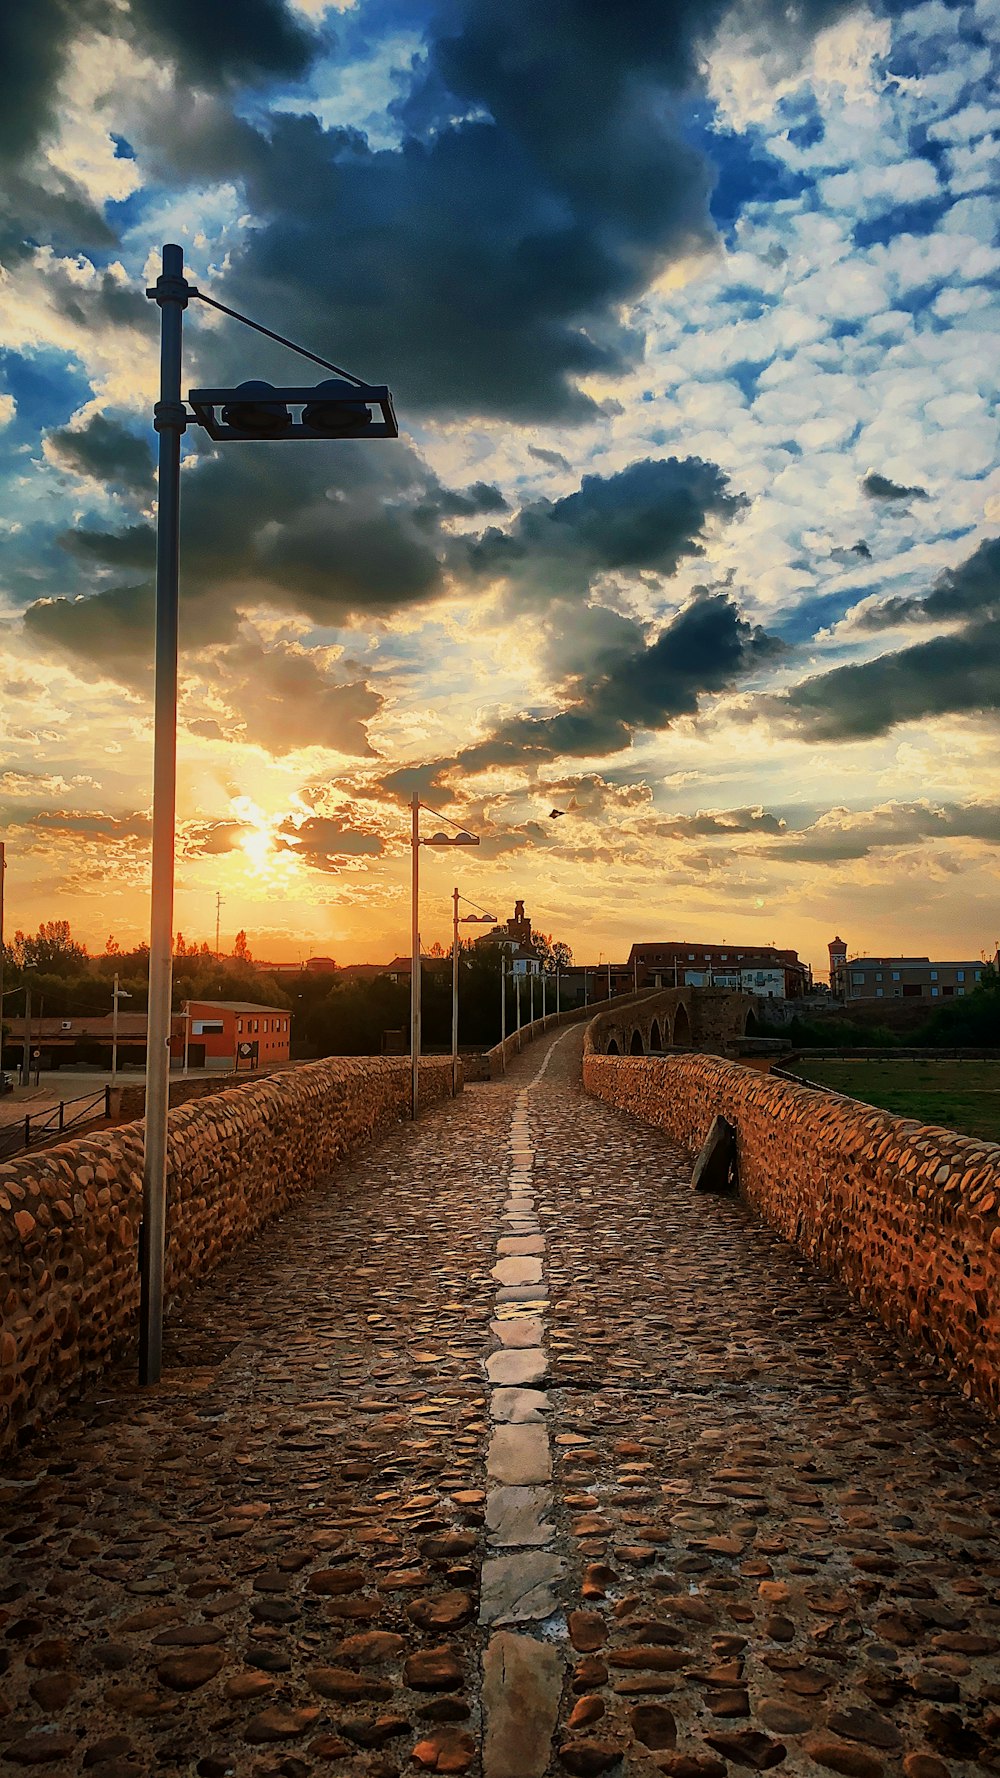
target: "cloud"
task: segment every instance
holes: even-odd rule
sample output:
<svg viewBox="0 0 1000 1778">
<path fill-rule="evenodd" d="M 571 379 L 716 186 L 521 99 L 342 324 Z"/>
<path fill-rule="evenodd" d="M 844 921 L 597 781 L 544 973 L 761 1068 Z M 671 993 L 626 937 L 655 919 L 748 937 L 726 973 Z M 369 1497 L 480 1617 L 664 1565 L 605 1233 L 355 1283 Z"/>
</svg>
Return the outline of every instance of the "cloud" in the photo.
<svg viewBox="0 0 1000 1778">
<path fill-rule="evenodd" d="M 611 9 L 594 0 L 564 0 L 542 8 L 528 0 L 483 7 L 480 0 L 455 0 L 432 17 L 406 89 L 393 108 L 400 144 L 374 149 L 356 129 L 324 127 L 314 115 L 275 115 L 268 132 L 216 132 L 213 157 L 222 176 L 242 181 L 257 224 L 224 282 L 228 300 L 282 316 L 286 330 L 325 343 L 358 373 L 392 383 L 402 411 L 455 411 L 531 419 L 581 420 L 600 411 L 581 383 L 590 376 L 615 376 L 642 360 L 643 327 L 625 311 L 673 264 L 710 249 L 716 237 L 708 208 L 713 178 L 707 159 L 685 139 L 682 101 L 702 83 L 705 51 L 732 0 L 636 0 Z M 779 33 L 792 56 L 817 28 L 847 9 L 847 2 L 786 7 L 777 0 L 754 9 L 753 34 Z M 161 144 L 185 155 L 184 125 L 164 115 Z"/>
<path fill-rule="evenodd" d="M 983 618 L 1000 620 L 1000 539 L 983 540 L 971 556 L 956 568 L 943 570 L 930 593 L 923 596 L 897 596 L 873 605 L 866 605 L 856 614 L 855 623 L 861 629 L 878 630 L 909 622 L 942 622 Z"/>
<path fill-rule="evenodd" d="M 279 642 L 267 647 L 254 637 L 243 637 L 199 664 L 199 678 L 217 686 L 217 695 L 225 700 L 232 717 L 244 725 L 240 739 L 262 746 L 277 757 L 299 748 L 318 746 L 355 756 L 372 756 L 374 752 L 368 741 L 366 723 L 380 712 L 384 700 L 363 678 L 342 677 L 330 650 L 310 650 L 298 644 Z"/>
<path fill-rule="evenodd" d="M 316 815 L 299 822 L 288 820 L 280 828 L 283 849 L 292 851 L 305 862 L 322 871 L 336 873 L 345 859 L 381 856 L 385 844 L 379 834 L 346 824 L 338 816 Z"/>
<path fill-rule="evenodd" d="M 489 738 L 458 755 L 458 764 L 467 771 L 482 771 L 494 765 L 540 763 L 557 758 L 619 752 L 631 746 L 636 731 L 665 729 L 678 717 L 696 715 L 704 695 L 721 692 L 742 676 L 785 652 L 785 644 L 745 620 L 730 595 L 702 590 L 654 639 L 612 661 L 604 673 L 588 682 L 580 677 L 567 686 L 568 708 L 549 716 L 522 714 L 502 721 Z"/>
<path fill-rule="evenodd" d="M 153 488 L 153 455 L 148 443 L 117 421 L 96 413 L 84 426 L 61 428 L 50 433 L 46 440 L 46 453 L 58 466 L 95 481 L 134 492 L 151 493 Z M 145 543 L 147 534 L 144 528 L 140 535 Z"/>
<path fill-rule="evenodd" d="M 545 448 L 528 445 L 527 450 L 529 455 L 548 467 L 556 468 L 567 472 L 571 471 L 572 466 L 569 459 L 559 452 Z"/>
<path fill-rule="evenodd" d="M 929 496 L 924 488 L 917 486 L 908 486 L 897 483 L 877 471 L 870 470 L 861 481 L 862 491 L 871 499 L 886 503 L 906 502 L 914 500 L 927 500 Z"/>
<path fill-rule="evenodd" d="M 869 561 L 873 559 L 871 549 L 864 540 L 859 540 L 850 546 L 838 546 L 831 551 L 831 558 L 841 564 L 847 566 L 856 566 L 859 561 Z"/>
<path fill-rule="evenodd" d="M 188 81 L 211 86 L 304 74 L 318 46 L 318 36 L 280 0 L 241 0 L 238 6 L 221 8 L 191 0 L 131 0 L 127 8 L 110 0 L 32 0 L 30 5 L 13 4 L 3 9 L 0 37 L 0 159 L 15 163 L 40 141 L 52 123 L 58 82 L 78 33 L 96 29 L 117 37 L 125 35 L 147 53 L 170 58 Z"/>
<path fill-rule="evenodd" d="M 727 521 L 748 504 L 744 496 L 730 491 L 728 479 L 717 465 L 695 458 L 642 459 L 609 476 L 585 475 L 577 491 L 554 501 L 542 499 L 523 505 L 509 529 L 490 528 L 479 538 L 459 547 L 476 576 L 505 580 L 521 597 L 549 600 L 556 596 L 586 592 L 601 574 L 649 572 L 667 577 L 675 573 L 683 559 L 703 556 L 707 527 L 712 519 Z"/>
<path fill-rule="evenodd" d="M 928 801 L 887 803 L 869 810 L 830 809 L 804 829 L 785 829 L 773 850 L 785 860 L 825 863 L 862 860 L 876 851 L 920 845 L 929 840 L 951 841 L 963 837 L 976 839 L 993 846 L 1000 846 L 1000 807 L 994 804 L 936 805 Z"/>
<path fill-rule="evenodd" d="M 863 663 L 846 665 L 807 680 L 782 697 L 771 698 L 766 707 L 808 741 L 857 741 L 883 735 L 898 725 L 932 716 L 956 713 L 994 712 L 1000 708 L 1000 623 L 970 625 L 961 635 L 938 638 Z"/>
<path fill-rule="evenodd" d="M 1000 709 L 1000 539 L 985 540 L 959 567 L 944 571 L 926 597 L 900 596 L 860 610 L 855 621 L 860 629 L 877 630 L 910 622 L 959 622 L 959 630 L 859 663 L 844 665 L 806 680 L 788 692 L 764 699 L 759 708 L 809 741 L 855 741 L 883 735 L 898 725 L 936 715 L 995 712 Z"/>
<path fill-rule="evenodd" d="M 712 837 L 733 837 L 743 835 L 780 835 L 786 830 L 786 821 L 758 806 L 719 811 L 699 811 L 693 815 L 680 815 L 657 823 L 657 832 L 665 836 L 681 839 Z"/>
<path fill-rule="evenodd" d="M 497 511 L 503 498 L 491 484 L 479 482 L 466 491 L 446 488 L 408 445 L 359 443 L 332 453 L 317 447 L 306 453 L 264 443 L 193 458 L 182 478 L 182 637 L 185 648 L 235 639 L 238 610 L 263 601 L 330 626 L 355 616 L 380 617 L 440 595 L 446 587 L 443 557 L 456 540 L 442 528 L 447 517 Z M 75 560 L 114 575 L 141 573 L 139 583 L 109 587 L 88 596 L 38 598 L 24 613 L 29 632 L 104 673 L 138 684 L 151 668 L 153 602 L 154 526 L 146 521 L 115 530 L 83 525 L 62 534 L 59 541 Z"/>
<path fill-rule="evenodd" d="M 182 854 L 187 857 L 222 856 L 239 849 L 243 839 L 252 830 L 241 821 L 222 820 L 218 821 L 190 821 L 182 823 L 179 830 L 179 843 Z"/>
</svg>

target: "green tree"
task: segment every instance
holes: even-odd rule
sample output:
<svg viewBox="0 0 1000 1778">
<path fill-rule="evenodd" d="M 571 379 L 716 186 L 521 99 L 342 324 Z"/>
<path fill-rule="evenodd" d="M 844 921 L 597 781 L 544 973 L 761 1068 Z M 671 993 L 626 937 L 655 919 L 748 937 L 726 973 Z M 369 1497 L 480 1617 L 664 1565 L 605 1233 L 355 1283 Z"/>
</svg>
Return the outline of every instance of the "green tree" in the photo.
<svg viewBox="0 0 1000 1778">
<path fill-rule="evenodd" d="M 19 930 L 15 932 L 11 949 L 17 966 L 32 965 L 38 970 L 60 976 L 77 974 L 86 968 L 89 958 L 86 947 L 72 938 L 70 923 L 66 920 L 53 920 L 41 923 L 36 934 L 28 935 Z"/>
</svg>

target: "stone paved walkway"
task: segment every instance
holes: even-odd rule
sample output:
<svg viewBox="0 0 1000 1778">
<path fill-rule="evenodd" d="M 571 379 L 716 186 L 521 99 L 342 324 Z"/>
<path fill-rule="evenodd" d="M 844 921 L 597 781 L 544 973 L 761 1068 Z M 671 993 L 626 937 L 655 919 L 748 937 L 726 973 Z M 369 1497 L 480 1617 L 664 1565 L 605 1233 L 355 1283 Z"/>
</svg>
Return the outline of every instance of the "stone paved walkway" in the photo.
<svg viewBox="0 0 1000 1778">
<path fill-rule="evenodd" d="M 484 1744 L 487 1778 L 599 1773 L 741 1778 L 755 1770 L 865 1778 L 947 1778 L 1000 1770 L 1000 1438 L 740 1205 L 691 1196 L 684 1161 L 664 1138 L 586 1099 L 579 1086 L 579 1031 L 523 1054 L 503 1083 L 482 1086 L 391 1137 L 256 1241 L 191 1299 L 170 1330 L 167 1383 L 140 1393 L 124 1371 L 35 1442 L 0 1482 L 0 1770 L 131 1778 L 157 1773 L 243 1778 L 478 1772 Z"/>
</svg>

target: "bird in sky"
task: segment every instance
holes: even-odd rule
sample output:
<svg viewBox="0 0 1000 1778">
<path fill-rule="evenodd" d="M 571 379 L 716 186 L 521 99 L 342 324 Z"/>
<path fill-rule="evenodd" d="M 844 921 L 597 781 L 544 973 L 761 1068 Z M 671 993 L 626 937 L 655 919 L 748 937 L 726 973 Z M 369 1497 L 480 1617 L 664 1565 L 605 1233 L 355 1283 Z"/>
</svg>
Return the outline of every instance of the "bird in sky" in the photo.
<svg viewBox="0 0 1000 1778">
<path fill-rule="evenodd" d="M 562 817 L 566 812 L 559 809 L 552 809 L 550 812 L 550 819 L 554 819 Z"/>
</svg>

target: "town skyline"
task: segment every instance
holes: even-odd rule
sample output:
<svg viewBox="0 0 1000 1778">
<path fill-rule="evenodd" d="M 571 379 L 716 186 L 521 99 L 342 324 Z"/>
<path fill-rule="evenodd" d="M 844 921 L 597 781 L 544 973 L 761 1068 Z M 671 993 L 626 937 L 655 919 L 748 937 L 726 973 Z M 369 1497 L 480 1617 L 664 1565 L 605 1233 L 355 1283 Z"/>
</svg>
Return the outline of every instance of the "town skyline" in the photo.
<svg viewBox="0 0 1000 1778">
<path fill-rule="evenodd" d="M 43 7 L 46 54 L 10 59 L 0 297 L 0 632 L 5 668 L 0 727 L 0 832 L 8 844 L 7 930 L 65 915 L 91 948 L 148 937 L 156 308 L 145 297 L 164 240 L 178 240 L 198 288 L 394 391 L 400 439 L 215 447 L 192 426 L 183 439 L 177 929 L 214 934 L 216 892 L 262 954 L 291 960 L 301 949 L 361 962 L 407 949 L 407 803 L 412 791 L 482 837 L 456 878 L 479 903 L 524 896 L 537 923 L 588 956 L 620 957 L 637 933 L 790 945 L 820 973 L 835 932 L 871 951 L 973 957 L 994 944 L 1000 799 L 997 759 L 1000 462 L 987 339 L 995 337 L 996 205 L 988 184 L 997 32 L 990 6 L 819 4 L 806 8 L 629 4 L 627 28 L 580 0 L 545 9 L 455 1 L 446 23 L 429 0 L 266 0 L 235 13 L 224 42 L 194 10 L 134 1 L 120 7 Z M 186 315 L 185 385 L 285 374 L 296 361 L 195 302 Z M 447 939 L 454 863 L 426 858 L 422 923 L 428 941 Z"/>
</svg>

